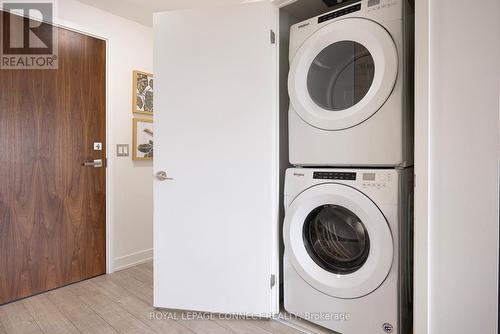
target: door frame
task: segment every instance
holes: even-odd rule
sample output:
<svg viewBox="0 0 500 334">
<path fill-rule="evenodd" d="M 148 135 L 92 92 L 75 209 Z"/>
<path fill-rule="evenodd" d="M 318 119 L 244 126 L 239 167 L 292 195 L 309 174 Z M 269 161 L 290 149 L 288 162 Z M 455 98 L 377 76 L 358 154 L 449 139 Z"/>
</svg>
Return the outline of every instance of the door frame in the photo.
<svg viewBox="0 0 500 334">
<path fill-rule="evenodd" d="M 109 130 L 110 126 L 109 121 L 109 53 L 109 40 L 107 37 L 83 30 L 84 28 L 80 26 L 78 27 L 70 21 L 63 21 L 56 17 L 52 23 L 42 19 L 42 22 L 58 28 L 64 29 L 91 37 L 101 40 L 105 42 L 106 57 L 105 65 L 106 63 L 105 100 L 105 120 L 106 142 L 106 152 L 104 168 L 106 169 L 106 201 L 106 220 L 105 224 L 106 242 L 106 274 L 110 274 L 114 272 L 113 263 L 113 239 L 114 213 L 111 209 L 111 201 L 114 197 L 113 184 L 110 173 L 109 162 L 109 152 L 111 152 L 109 148 L 110 139 L 109 134 Z M 41 21 L 35 17 L 22 15 L 12 12 L 11 14 L 25 17 L 37 21 Z"/>
</svg>

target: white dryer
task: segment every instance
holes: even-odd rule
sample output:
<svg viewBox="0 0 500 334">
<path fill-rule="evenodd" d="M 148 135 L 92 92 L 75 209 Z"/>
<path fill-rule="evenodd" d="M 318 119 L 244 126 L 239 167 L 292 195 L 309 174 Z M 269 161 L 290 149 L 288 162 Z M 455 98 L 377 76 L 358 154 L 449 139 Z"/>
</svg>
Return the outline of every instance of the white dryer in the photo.
<svg viewBox="0 0 500 334">
<path fill-rule="evenodd" d="M 413 162 L 413 36 L 413 7 L 408 0 L 362 0 L 334 10 L 328 13 L 291 26 L 290 49 L 290 68 L 288 86 L 290 100 L 289 119 L 289 139 L 290 163 L 296 166 L 411 166 Z"/>
<path fill-rule="evenodd" d="M 302 168 L 287 170 L 285 185 L 285 201 L 286 211 L 283 235 L 285 247 L 284 264 L 284 305 L 286 310 L 292 314 L 343 334 L 410 333 L 412 312 L 411 302 L 412 290 L 412 223 L 411 214 L 413 171 L 409 169 L 400 170 L 394 169 L 357 170 L 349 169 L 317 169 Z"/>
</svg>

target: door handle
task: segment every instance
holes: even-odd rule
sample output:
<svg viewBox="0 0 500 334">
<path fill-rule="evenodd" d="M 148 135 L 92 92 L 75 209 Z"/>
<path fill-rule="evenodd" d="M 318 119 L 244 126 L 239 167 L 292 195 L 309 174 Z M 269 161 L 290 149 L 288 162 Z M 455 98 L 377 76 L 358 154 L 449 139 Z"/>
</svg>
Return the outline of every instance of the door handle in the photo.
<svg viewBox="0 0 500 334">
<path fill-rule="evenodd" d="M 83 164 L 84 167 L 103 168 L 103 164 L 102 159 L 95 159 L 97 160 L 89 161 L 85 161 Z"/>
<path fill-rule="evenodd" d="M 173 180 L 173 178 L 170 178 L 168 177 L 166 172 L 164 171 L 158 171 L 160 172 L 156 173 L 156 178 L 161 181 L 169 180 Z"/>
</svg>

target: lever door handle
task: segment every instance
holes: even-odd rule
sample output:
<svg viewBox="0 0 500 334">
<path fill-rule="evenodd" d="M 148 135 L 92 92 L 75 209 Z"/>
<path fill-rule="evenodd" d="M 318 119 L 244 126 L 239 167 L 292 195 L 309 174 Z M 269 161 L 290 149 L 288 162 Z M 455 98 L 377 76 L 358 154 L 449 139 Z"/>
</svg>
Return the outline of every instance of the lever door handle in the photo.
<svg viewBox="0 0 500 334">
<path fill-rule="evenodd" d="M 173 178 L 169 178 L 166 172 L 164 171 L 158 171 L 160 172 L 156 173 L 156 178 L 161 181 L 169 180 L 173 180 Z"/>
<path fill-rule="evenodd" d="M 97 160 L 89 161 L 85 161 L 83 164 L 84 167 L 103 168 L 103 164 L 102 159 L 95 159 Z"/>
</svg>

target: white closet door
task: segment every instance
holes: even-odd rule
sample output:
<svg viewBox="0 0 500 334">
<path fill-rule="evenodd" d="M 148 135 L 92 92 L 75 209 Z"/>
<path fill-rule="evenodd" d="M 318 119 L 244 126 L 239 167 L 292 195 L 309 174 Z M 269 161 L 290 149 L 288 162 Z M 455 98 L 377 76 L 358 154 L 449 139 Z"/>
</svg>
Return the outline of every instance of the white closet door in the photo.
<svg viewBox="0 0 500 334">
<path fill-rule="evenodd" d="M 271 31 L 277 31 L 278 10 L 267 1 L 230 6 L 168 12 L 155 14 L 154 20 L 155 48 L 155 155 L 154 166 L 155 174 L 164 171 L 169 179 L 162 181 L 156 177 L 154 191 L 154 238 L 155 242 L 154 263 L 154 305 L 158 307 L 226 313 L 247 313 L 269 315 L 278 312 L 278 287 L 271 287 L 271 277 L 278 274 L 278 157 L 277 46 L 271 42 Z"/>
</svg>

